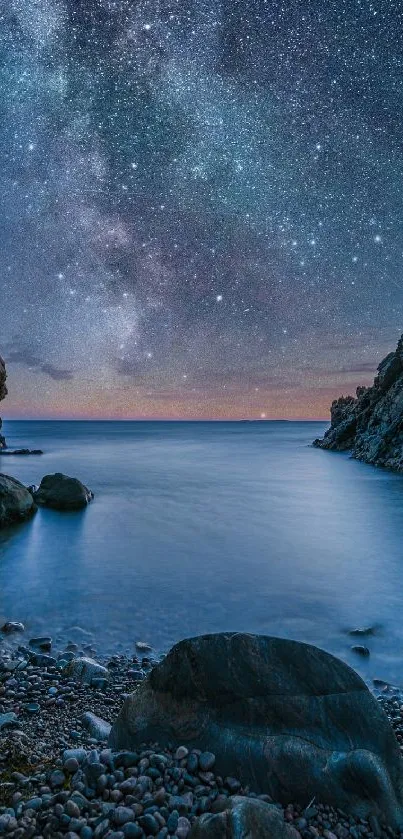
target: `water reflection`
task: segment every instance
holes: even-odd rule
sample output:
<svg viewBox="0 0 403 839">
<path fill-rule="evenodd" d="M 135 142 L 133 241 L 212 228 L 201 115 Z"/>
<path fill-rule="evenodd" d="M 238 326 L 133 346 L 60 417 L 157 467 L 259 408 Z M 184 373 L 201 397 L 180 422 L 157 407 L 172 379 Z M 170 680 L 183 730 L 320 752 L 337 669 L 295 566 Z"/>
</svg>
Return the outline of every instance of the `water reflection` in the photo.
<svg viewBox="0 0 403 839">
<path fill-rule="evenodd" d="M 79 477 L 95 491 L 96 501 L 82 514 L 64 514 L 41 509 L 31 522 L 0 534 L 0 563 L 1 611 L 9 617 L 26 621 L 29 631 L 65 635 L 76 624 L 93 633 L 103 647 L 132 649 L 135 638 L 144 638 L 162 649 L 185 635 L 230 629 L 266 632 L 316 643 L 340 655 L 368 678 L 376 676 L 403 683 L 400 667 L 403 633 L 399 616 L 403 603 L 401 534 L 403 523 L 403 478 L 353 461 L 345 455 L 334 455 L 311 448 L 308 444 L 324 427 L 309 423 L 250 424 L 210 423 L 9 423 L 6 432 L 16 445 L 26 443 L 46 450 L 42 459 L 7 459 L 8 470 L 25 483 L 38 483 L 42 474 L 59 470 Z M 377 634 L 368 641 L 372 657 L 366 662 L 353 656 L 346 630 L 351 627 L 378 624 Z"/>
</svg>

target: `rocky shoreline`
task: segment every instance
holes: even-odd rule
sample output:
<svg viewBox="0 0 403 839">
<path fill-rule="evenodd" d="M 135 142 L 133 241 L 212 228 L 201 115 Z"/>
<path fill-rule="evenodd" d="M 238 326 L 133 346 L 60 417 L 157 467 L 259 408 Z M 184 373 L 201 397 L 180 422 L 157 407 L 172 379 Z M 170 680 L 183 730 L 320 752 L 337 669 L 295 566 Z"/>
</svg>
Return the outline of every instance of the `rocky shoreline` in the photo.
<svg viewBox="0 0 403 839">
<path fill-rule="evenodd" d="M 43 454 L 43 450 L 32 450 L 27 448 L 9 449 L 5 436 L 1 433 L 2 429 L 2 419 L 0 416 L 0 455 L 39 455 Z M 6 384 L 7 376 L 5 363 L 2 357 L 0 355 L 0 402 L 7 396 L 8 390 Z"/>
<path fill-rule="evenodd" d="M 217 772 L 213 740 L 210 751 L 191 749 L 180 743 L 143 745 L 132 751 L 112 751 L 106 744 L 110 729 L 126 698 L 138 689 L 159 661 L 138 651 L 130 658 L 121 655 L 97 656 L 97 663 L 82 664 L 82 657 L 96 654 L 92 646 L 67 642 L 58 654 L 52 651 L 50 638 L 33 639 L 28 645 L 19 643 L 21 625 L 7 623 L 0 645 L 0 834 L 12 839 L 28 839 L 35 837 L 46 839 L 129 839 L 135 837 L 156 836 L 160 839 L 209 837 L 244 836 L 242 832 L 220 832 L 222 816 L 202 815 L 235 808 L 256 808 L 260 818 L 260 802 L 266 803 L 263 817 L 277 820 L 267 833 L 267 825 L 250 834 L 255 839 L 273 836 L 277 839 L 310 839 L 321 836 L 325 839 L 395 838 L 401 836 L 400 831 L 372 816 L 367 819 L 356 817 L 316 800 L 298 804 L 273 801 L 268 794 L 258 794 L 239 777 L 224 776 Z M 374 689 L 403 751 L 403 698 L 396 688 L 380 683 Z"/>
<path fill-rule="evenodd" d="M 378 366 L 377 374 L 371 387 L 357 387 L 356 396 L 342 396 L 331 404 L 331 425 L 322 439 L 317 439 L 312 443 L 315 447 L 335 451 L 351 451 L 352 457 L 367 463 L 388 468 L 403 473 L 403 335 L 395 351 L 386 356 Z"/>
</svg>

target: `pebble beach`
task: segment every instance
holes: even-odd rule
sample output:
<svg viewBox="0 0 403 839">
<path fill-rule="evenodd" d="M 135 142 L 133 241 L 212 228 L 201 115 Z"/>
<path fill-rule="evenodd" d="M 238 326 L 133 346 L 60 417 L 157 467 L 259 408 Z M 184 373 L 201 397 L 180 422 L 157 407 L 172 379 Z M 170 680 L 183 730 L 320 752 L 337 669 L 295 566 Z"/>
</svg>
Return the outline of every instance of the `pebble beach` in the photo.
<svg viewBox="0 0 403 839">
<path fill-rule="evenodd" d="M 127 839 L 154 836 L 164 839 L 189 837 L 196 817 L 221 807 L 226 799 L 235 795 L 254 797 L 276 804 L 285 821 L 295 832 L 295 839 L 323 836 L 327 839 L 343 839 L 364 837 L 399 837 L 398 833 L 372 816 L 369 821 L 350 816 L 319 801 L 307 801 L 305 807 L 289 804 L 285 806 L 242 785 L 242 778 L 215 775 L 214 742 L 210 752 L 201 753 L 176 744 L 170 749 L 161 749 L 158 744 L 147 744 L 136 752 L 113 752 L 106 746 L 110 725 L 116 717 L 127 694 L 132 692 L 158 659 L 137 650 L 132 657 L 117 655 L 109 657 L 96 656 L 99 668 L 89 685 L 68 674 L 69 664 L 84 656 L 94 655 L 94 648 L 69 641 L 59 653 L 52 652 L 50 638 L 36 639 L 35 645 L 19 643 L 17 631 L 3 634 L 0 647 L 0 834 L 12 839 L 28 839 L 32 837 L 78 839 Z M 396 688 L 379 681 L 373 688 L 395 731 L 399 742 L 403 744 L 403 700 Z"/>
</svg>

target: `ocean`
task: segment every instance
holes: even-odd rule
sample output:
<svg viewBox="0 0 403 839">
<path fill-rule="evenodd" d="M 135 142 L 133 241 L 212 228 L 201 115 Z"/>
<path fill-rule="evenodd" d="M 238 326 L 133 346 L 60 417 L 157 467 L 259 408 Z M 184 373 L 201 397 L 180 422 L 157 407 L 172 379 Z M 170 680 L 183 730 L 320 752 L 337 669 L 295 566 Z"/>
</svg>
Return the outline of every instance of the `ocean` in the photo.
<svg viewBox="0 0 403 839">
<path fill-rule="evenodd" d="M 0 469 L 27 484 L 39 484 L 42 475 L 59 471 L 79 478 L 95 492 L 95 500 L 85 511 L 66 514 L 42 508 L 30 522 L 0 532 L 0 618 L 24 621 L 29 635 L 48 634 L 63 641 L 80 634 L 103 652 L 133 652 L 136 640 L 148 641 L 157 653 L 165 651 L 179 639 L 201 633 L 231 630 L 271 634 L 313 643 L 337 655 L 357 669 L 368 682 L 378 677 L 403 686 L 403 541 L 403 477 L 354 461 L 346 454 L 334 454 L 315 449 L 309 444 L 326 429 L 323 422 L 7 422 L 3 425 L 10 447 L 43 448 L 43 456 L 0 458 Z M 358 642 L 347 634 L 351 628 L 374 626 L 375 636 Z M 351 650 L 353 643 L 366 643 L 371 656 L 364 660 Z"/>
</svg>

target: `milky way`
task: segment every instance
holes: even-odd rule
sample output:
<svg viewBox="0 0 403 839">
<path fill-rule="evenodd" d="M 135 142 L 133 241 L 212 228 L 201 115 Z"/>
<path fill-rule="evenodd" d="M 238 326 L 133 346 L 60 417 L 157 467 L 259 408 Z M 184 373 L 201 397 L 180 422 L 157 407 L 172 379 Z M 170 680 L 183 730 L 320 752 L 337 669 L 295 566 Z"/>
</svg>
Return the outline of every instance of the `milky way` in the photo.
<svg viewBox="0 0 403 839">
<path fill-rule="evenodd" d="M 1 6 L 0 183 L 2 209 L 0 239 L 0 351 L 7 360 L 10 394 L 3 412 L 11 416 L 144 417 L 324 417 L 332 397 L 369 382 L 377 363 L 394 345 L 403 328 L 403 23 L 399 4 L 385 0 L 304 0 L 299 1 L 232 0 L 2 0 Z"/>
</svg>

